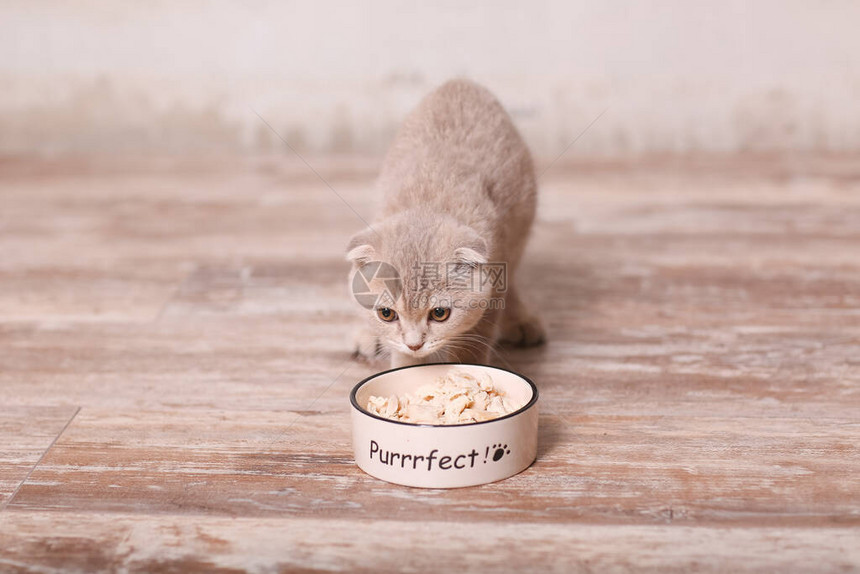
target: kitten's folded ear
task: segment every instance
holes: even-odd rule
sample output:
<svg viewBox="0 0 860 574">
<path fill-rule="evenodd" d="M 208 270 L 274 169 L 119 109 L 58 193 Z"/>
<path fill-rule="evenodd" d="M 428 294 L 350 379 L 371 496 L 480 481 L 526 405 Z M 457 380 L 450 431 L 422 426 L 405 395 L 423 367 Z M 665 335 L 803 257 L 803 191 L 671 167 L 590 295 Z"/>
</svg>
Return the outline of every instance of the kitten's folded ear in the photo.
<svg viewBox="0 0 860 574">
<path fill-rule="evenodd" d="M 476 267 L 487 262 L 487 245 L 485 241 L 479 237 L 475 236 L 467 245 L 455 249 L 454 254 L 454 258 L 457 263 L 472 267 Z"/>
<path fill-rule="evenodd" d="M 376 250 L 371 242 L 375 235 L 374 231 L 370 227 L 358 233 L 351 238 L 348 244 L 346 259 L 352 262 L 355 266 L 360 267 L 375 259 Z"/>
</svg>

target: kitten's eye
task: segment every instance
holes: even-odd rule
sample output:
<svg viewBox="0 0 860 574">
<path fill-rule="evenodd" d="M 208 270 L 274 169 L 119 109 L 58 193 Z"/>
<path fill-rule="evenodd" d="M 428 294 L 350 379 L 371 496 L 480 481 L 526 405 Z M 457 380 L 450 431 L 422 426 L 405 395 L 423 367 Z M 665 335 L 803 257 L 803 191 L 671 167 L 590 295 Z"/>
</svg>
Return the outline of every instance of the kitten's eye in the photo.
<svg viewBox="0 0 860 574">
<path fill-rule="evenodd" d="M 450 308 L 436 307 L 430 313 L 430 318 L 438 322 L 445 321 L 449 317 L 451 312 Z"/>
<path fill-rule="evenodd" d="M 390 322 L 397 319 L 397 314 L 394 310 L 385 307 L 377 308 L 377 314 L 380 319 L 386 322 Z"/>
</svg>

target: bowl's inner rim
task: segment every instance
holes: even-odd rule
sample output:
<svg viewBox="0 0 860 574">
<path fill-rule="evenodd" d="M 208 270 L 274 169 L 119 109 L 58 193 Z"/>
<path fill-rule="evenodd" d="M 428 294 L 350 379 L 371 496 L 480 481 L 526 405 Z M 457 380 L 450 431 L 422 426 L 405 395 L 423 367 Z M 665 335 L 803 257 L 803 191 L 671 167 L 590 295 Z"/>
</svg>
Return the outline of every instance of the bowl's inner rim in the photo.
<svg viewBox="0 0 860 574">
<path fill-rule="evenodd" d="M 495 423 L 519 415 L 531 408 L 537 403 L 539 396 L 538 388 L 531 379 L 517 372 L 500 367 L 471 363 L 438 362 L 400 367 L 376 373 L 364 379 L 355 385 L 350 393 L 350 401 L 353 408 L 363 415 L 388 423 L 416 427 L 443 428 L 470 427 Z M 493 419 L 471 423 L 447 424 L 439 424 L 413 423 L 389 419 L 369 412 L 363 406 L 359 405 L 356 396 L 359 390 L 377 378 L 395 372 L 407 369 L 418 369 L 440 365 L 477 367 L 484 369 L 503 371 L 511 374 L 527 383 L 531 390 L 531 398 L 525 405 L 515 411 Z"/>
</svg>

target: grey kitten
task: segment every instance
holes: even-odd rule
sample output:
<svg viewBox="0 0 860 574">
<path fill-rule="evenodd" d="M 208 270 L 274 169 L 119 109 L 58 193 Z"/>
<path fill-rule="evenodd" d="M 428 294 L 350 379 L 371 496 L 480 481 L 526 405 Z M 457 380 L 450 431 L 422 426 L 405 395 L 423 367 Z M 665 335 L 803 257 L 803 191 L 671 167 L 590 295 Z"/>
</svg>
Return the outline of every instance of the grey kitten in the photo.
<svg viewBox="0 0 860 574">
<path fill-rule="evenodd" d="M 491 347 L 497 340 L 527 346 L 541 343 L 545 333 L 538 319 L 528 311 L 513 281 L 535 215 L 537 186 L 531 155 L 504 108 L 488 90 L 468 80 L 451 80 L 429 94 L 405 120 L 384 161 L 377 184 L 384 197 L 384 208 L 370 227 L 351 238 L 347 259 L 353 263 L 353 273 L 377 260 L 394 266 L 401 280 L 398 289 L 390 290 L 367 312 L 367 325 L 357 337 L 357 354 L 369 358 L 388 353 L 393 367 L 439 361 L 487 363 Z M 377 278 L 370 283 L 374 292 L 382 293 L 387 284 Z"/>
</svg>

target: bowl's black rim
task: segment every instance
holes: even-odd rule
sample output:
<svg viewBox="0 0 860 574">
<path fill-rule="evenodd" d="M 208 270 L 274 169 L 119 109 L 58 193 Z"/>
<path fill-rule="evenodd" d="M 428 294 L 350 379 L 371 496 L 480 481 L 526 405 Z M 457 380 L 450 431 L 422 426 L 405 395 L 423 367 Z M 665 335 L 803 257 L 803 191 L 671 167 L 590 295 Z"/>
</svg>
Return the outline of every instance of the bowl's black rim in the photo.
<svg viewBox="0 0 860 574">
<path fill-rule="evenodd" d="M 532 380 L 525 376 L 512 370 L 499 367 L 474 363 L 439 362 L 416 365 L 411 365 L 382 371 L 367 377 L 355 385 L 350 393 L 350 403 L 358 412 L 369 417 L 388 423 L 415 428 L 444 428 L 473 427 L 495 423 L 521 414 L 529 409 L 537 403 L 539 396 L 538 388 Z M 528 403 L 516 411 L 494 419 L 472 423 L 466 423 L 446 425 L 417 424 L 389 419 L 368 412 L 357 403 L 356 394 L 361 387 L 370 381 L 383 375 L 406 369 L 412 369 L 439 365 L 464 366 L 472 366 L 503 371 L 510 373 L 522 379 L 528 383 L 532 391 L 532 397 Z"/>
</svg>

